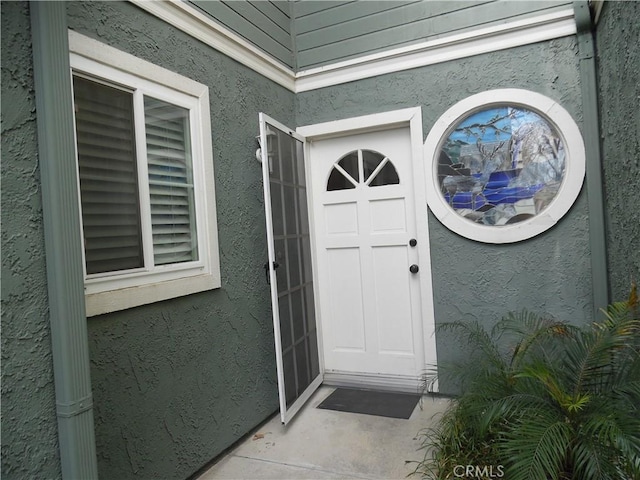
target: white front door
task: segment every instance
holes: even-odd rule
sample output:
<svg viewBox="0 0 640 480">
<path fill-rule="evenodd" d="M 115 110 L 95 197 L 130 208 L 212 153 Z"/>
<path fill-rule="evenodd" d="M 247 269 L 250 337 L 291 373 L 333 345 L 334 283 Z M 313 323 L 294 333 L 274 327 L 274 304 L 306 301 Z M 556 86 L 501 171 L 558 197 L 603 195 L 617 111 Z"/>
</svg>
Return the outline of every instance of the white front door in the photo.
<svg viewBox="0 0 640 480">
<path fill-rule="evenodd" d="M 418 379 L 429 359 L 435 361 L 431 292 L 431 278 L 426 221 L 426 204 L 416 205 L 416 182 L 421 189 L 419 198 L 424 199 L 424 185 L 421 165 L 416 165 L 415 133 L 408 125 L 400 127 L 393 125 L 386 129 L 310 141 L 309 148 L 313 196 L 313 212 L 321 320 L 321 332 L 325 379 L 332 374 L 366 378 L 376 377 Z M 304 127 L 300 130 L 313 131 L 313 127 Z M 425 342 L 430 350 L 425 357 Z"/>
</svg>

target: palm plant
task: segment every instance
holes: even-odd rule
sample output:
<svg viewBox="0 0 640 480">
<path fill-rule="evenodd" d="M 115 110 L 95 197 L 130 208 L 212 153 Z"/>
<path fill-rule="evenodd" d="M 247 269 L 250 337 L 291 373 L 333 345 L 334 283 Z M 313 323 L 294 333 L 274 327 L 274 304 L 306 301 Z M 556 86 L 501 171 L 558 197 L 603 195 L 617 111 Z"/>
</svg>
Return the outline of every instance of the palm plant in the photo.
<svg viewBox="0 0 640 480">
<path fill-rule="evenodd" d="M 478 323 L 453 322 L 441 325 L 439 329 L 455 333 L 469 353 L 461 363 L 440 368 L 440 375 L 456 381 L 464 392 L 445 413 L 437 426 L 423 432 L 423 447 L 427 448 L 424 460 L 417 465 L 416 473 L 441 480 L 459 477 L 454 468 L 461 465 L 493 466 L 493 470 L 479 468 L 476 476 L 463 476 L 480 480 L 500 477 L 512 480 L 640 480 L 640 320 L 635 284 L 627 301 L 610 305 L 604 312 L 604 319 L 583 329 L 525 312 L 507 315 L 488 332 Z M 432 374 L 429 380 L 434 381 L 438 374 Z"/>
</svg>

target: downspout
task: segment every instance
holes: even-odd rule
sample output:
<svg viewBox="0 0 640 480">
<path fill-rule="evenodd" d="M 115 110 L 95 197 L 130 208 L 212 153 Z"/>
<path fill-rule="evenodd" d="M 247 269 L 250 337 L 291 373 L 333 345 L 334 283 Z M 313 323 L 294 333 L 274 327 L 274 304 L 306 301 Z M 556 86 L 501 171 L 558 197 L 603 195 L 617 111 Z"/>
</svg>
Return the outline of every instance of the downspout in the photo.
<svg viewBox="0 0 640 480">
<path fill-rule="evenodd" d="M 579 58 L 579 70 L 582 93 L 583 109 L 583 137 L 585 142 L 586 158 L 586 177 L 589 218 L 589 238 L 591 253 L 592 285 L 594 308 L 595 315 L 609 304 L 610 295 L 608 277 L 605 217 L 603 193 L 604 186 L 602 172 L 596 64 L 593 30 L 593 24 L 588 0 L 582 0 L 573 2 L 574 12 L 577 30 L 577 38 Z"/>
<path fill-rule="evenodd" d="M 63 479 L 76 479 L 89 480 L 98 478 L 94 428 L 87 327 L 85 310 L 79 217 L 77 203 L 77 171 L 75 161 L 75 148 L 66 10 L 66 2 L 31 1 L 30 6 L 34 77 L 36 100 L 39 166 L 41 177 L 49 309 L 52 346 L 59 447 Z"/>
</svg>

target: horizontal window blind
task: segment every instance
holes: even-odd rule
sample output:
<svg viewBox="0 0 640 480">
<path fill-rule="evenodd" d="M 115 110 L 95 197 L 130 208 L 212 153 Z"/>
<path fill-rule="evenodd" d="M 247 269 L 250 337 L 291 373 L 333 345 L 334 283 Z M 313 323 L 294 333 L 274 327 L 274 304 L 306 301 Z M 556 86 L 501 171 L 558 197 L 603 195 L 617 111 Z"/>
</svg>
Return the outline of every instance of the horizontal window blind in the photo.
<svg viewBox="0 0 640 480">
<path fill-rule="evenodd" d="M 131 93 L 101 84 L 78 76 L 73 78 L 79 172 L 86 268 L 87 274 L 94 274 L 143 267 L 143 256 L 133 117 L 133 98 Z"/>
<path fill-rule="evenodd" d="M 198 260 L 194 199 L 193 171 L 191 154 L 189 116 L 188 110 L 145 95 L 144 100 L 147 157 L 154 259 L 154 263 L 158 265 Z"/>
</svg>

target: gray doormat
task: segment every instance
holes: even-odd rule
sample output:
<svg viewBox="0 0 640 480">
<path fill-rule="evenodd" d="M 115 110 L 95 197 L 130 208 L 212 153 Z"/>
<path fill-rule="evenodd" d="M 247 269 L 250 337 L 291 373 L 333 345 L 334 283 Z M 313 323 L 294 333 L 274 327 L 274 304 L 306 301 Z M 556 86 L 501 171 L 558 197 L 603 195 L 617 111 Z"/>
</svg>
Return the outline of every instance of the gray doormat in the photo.
<svg viewBox="0 0 640 480">
<path fill-rule="evenodd" d="M 421 396 L 414 394 L 376 391 L 344 388 L 337 388 L 334 392 L 327 397 L 317 408 L 395 418 L 404 419 L 409 419 Z"/>
</svg>

